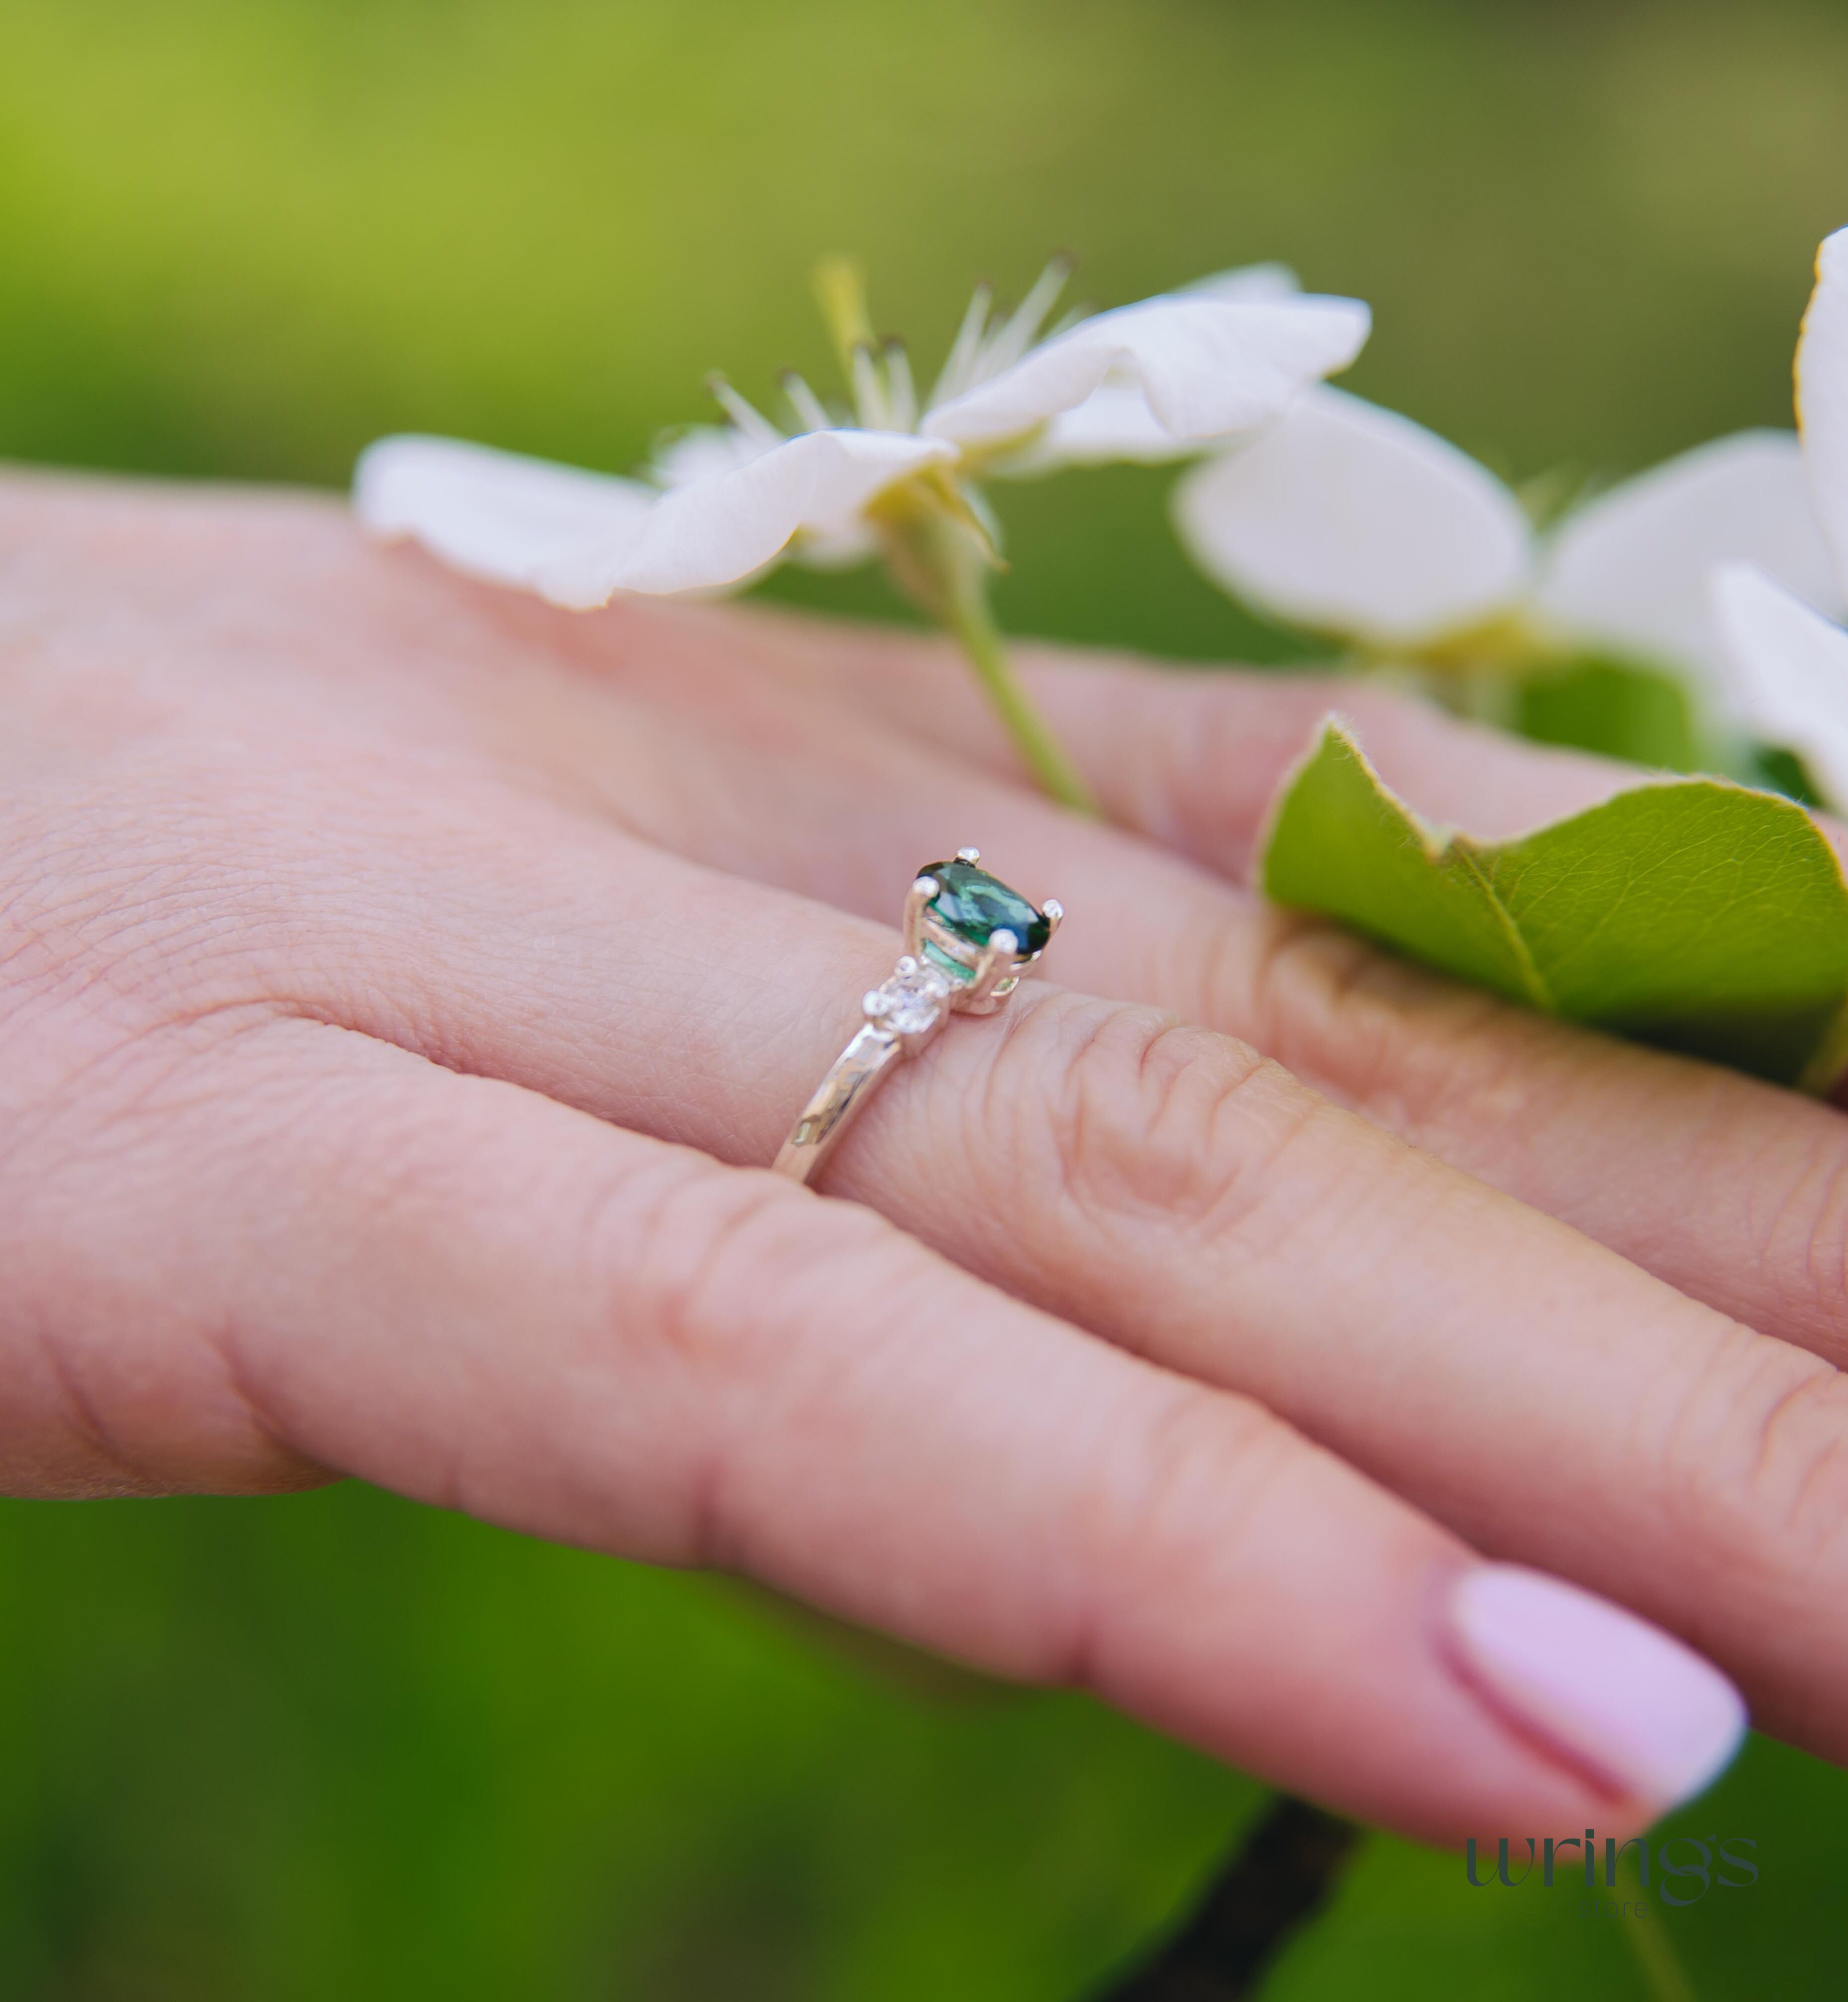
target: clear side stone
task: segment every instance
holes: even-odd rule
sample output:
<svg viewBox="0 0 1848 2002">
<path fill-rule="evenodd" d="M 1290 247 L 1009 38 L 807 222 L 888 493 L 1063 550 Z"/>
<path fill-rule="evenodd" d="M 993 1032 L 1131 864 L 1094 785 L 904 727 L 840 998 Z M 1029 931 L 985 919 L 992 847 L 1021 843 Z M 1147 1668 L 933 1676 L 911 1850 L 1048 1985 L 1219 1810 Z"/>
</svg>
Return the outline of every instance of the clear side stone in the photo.
<svg viewBox="0 0 1848 2002">
<path fill-rule="evenodd" d="M 896 972 L 866 997 L 866 1014 L 900 1034 L 923 1034 L 934 1026 L 947 1003 L 950 990 L 947 981 L 933 968 L 919 965 Z"/>
</svg>

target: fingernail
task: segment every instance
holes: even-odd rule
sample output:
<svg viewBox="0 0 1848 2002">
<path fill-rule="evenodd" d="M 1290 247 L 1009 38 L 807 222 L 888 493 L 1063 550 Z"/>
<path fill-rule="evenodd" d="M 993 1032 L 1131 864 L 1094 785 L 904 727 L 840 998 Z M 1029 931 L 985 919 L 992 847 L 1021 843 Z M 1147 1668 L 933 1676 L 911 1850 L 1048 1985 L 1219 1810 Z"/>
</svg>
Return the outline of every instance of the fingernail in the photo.
<svg viewBox="0 0 1848 2002">
<path fill-rule="evenodd" d="M 1450 1590 L 1448 1623 L 1462 1665 L 1473 1681 L 1526 1727 L 1633 1798 L 1663 1809 L 1701 1791 L 1731 1760 L 1746 1728 L 1745 1704 L 1729 1681 L 1702 1658 L 1662 1631 L 1603 1599 L 1541 1573 L 1515 1566 L 1484 1565 L 1463 1572 Z"/>
</svg>

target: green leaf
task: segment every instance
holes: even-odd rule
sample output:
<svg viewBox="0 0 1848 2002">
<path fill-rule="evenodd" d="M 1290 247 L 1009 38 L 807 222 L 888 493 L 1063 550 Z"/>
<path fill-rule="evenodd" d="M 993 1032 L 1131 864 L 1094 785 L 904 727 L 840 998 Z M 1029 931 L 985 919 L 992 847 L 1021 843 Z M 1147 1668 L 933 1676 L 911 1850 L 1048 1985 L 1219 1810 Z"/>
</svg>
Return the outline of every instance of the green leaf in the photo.
<svg viewBox="0 0 1848 2002">
<path fill-rule="evenodd" d="M 1701 762 L 1691 704 L 1685 687 L 1671 675 L 1631 663 L 1588 656 L 1573 659 L 1522 684 L 1517 696 L 1515 725 L 1521 734 L 1536 741 L 1584 749 L 1645 766 L 1679 772 L 1696 771 Z"/>
<path fill-rule="evenodd" d="M 1797 755 L 1780 747 L 1756 745 L 1750 752 L 1754 776 L 1766 787 L 1807 806 L 1821 807 L 1826 803 Z"/>
<path fill-rule="evenodd" d="M 1490 844 L 1426 823 L 1383 784 L 1351 738 L 1332 718 L 1274 802 L 1260 872 L 1263 888 L 1276 902 L 1340 919 L 1416 959 L 1539 1009 L 1811 1090 L 1826 1090 L 1848 1061 L 1848 890 L 1833 853 L 1806 813 L 1784 798 L 1709 778 L 1648 783 L 1515 841 Z"/>
</svg>

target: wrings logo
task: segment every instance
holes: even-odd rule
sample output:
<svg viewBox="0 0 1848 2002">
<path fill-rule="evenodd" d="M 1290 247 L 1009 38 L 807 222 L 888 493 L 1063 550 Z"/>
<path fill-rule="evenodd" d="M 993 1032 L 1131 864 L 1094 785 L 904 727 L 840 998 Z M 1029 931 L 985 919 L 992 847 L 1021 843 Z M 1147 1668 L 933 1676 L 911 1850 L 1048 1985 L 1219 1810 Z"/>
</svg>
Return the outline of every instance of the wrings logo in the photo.
<svg viewBox="0 0 1848 2002">
<path fill-rule="evenodd" d="M 1602 1888 L 1615 1889 L 1620 1858 L 1634 1849 L 1640 1886 L 1646 1891 L 1652 1887 L 1661 1903 L 1673 1906 L 1692 1906 L 1713 1889 L 1738 1889 L 1756 1883 L 1759 1872 L 1755 1857 L 1742 1853 L 1758 1848 L 1755 1839 L 1710 1836 L 1669 1837 L 1652 1849 L 1647 1840 L 1635 1836 L 1620 1845 L 1613 1836 L 1604 1839 Z M 1599 1860 L 1595 1830 L 1587 1828 L 1581 1837 L 1547 1838 L 1539 1846 L 1532 1836 L 1525 1838 L 1526 1859 L 1511 1872 L 1511 1840 L 1504 1836 L 1498 1842 L 1495 1875 L 1492 1878 L 1479 1875 L 1478 1844 L 1473 1838 L 1466 1843 L 1466 1872 L 1471 1887 L 1483 1889 L 1497 1882 L 1512 1889 L 1526 1883 L 1538 1868 L 1541 1889 L 1554 1889 L 1557 1868 L 1561 1882 L 1576 1885 L 1582 1872 L 1583 1889 L 1598 1889 Z"/>
</svg>

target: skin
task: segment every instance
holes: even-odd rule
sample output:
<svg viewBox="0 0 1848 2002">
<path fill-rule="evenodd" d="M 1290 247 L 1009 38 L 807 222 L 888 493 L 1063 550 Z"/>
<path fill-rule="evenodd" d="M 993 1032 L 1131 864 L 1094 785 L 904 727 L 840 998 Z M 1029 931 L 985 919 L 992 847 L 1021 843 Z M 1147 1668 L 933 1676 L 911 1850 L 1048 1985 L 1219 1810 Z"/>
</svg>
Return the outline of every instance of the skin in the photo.
<svg viewBox="0 0 1848 2002">
<path fill-rule="evenodd" d="M 1114 822 L 1076 823 L 1026 788 L 956 664 L 927 642 L 751 610 L 642 604 L 575 617 L 364 543 L 327 500 L 14 476 L 0 493 L 0 1467 L 12 1492 L 68 1495 L 284 1490 L 347 1473 L 530 1532 L 660 1563 L 717 1564 L 1003 1676 L 1074 1683 L 1283 1784 L 1428 1838 L 1641 1822 L 1650 1812 L 1496 1708 L 1449 1658 L 1436 1607 L 1477 1553 L 1545 1568 L 1647 1614 L 1727 1669 L 1764 1726 L 1833 1759 L 1848 1755 L 1848 1407 L 1842 1393 L 1848 1128 L 1831 1107 L 1523 1013 L 1266 907 L 1241 881 L 1269 793 L 1331 700 L 1416 802 L 1493 835 L 1607 793 L 1620 773 L 1484 736 L 1361 690 L 1041 654 L 1027 675 Z M 898 948 L 891 921 L 918 867 L 971 841 L 1008 880 L 1070 912 L 1047 968 L 995 1019 L 954 1021 L 923 1062 L 900 1067 L 811 1191 L 762 1171 Z"/>
</svg>

